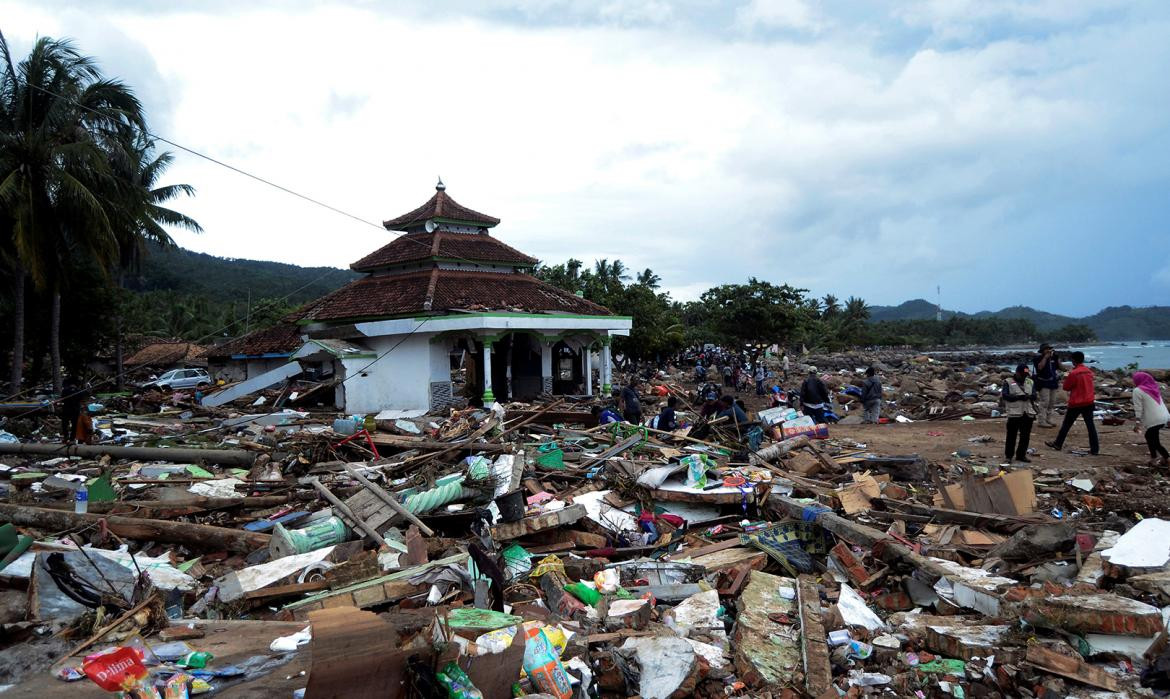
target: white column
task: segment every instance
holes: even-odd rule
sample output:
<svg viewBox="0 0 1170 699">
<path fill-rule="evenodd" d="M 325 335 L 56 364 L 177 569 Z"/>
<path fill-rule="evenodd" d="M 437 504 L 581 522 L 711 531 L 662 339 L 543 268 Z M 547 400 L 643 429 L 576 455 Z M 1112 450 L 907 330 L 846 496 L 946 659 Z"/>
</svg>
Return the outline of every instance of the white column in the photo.
<svg viewBox="0 0 1170 699">
<path fill-rule="evenodd" d="M 552 393 L 553 371 L 553 360 L 552 353 L 553 343 L 546 341 L 541 341 L 541 363 L 542 391 Z"/>
<path fill-rule="evenodd" d="M 583 360 L 584 364 L 585 389 L 585 393 L 588 397 L 593 395 L 592 381 L 591 348 L 587 344 L 582 350 L 584 354 Z"/>
<path fill-rule="evenodd" d="M 612 367 L 611 352 L 609 338 L 608 337 L 602 346 L 601 351 L 601 373 L 602 393 L 608 396 L 612 390 Z"/>
<path fill-rule="evenodd" d="M 492 390 L 491 348 L 492 342 L 484 339 L 483 346 L 483 363 L 484 385 L 484 392 L 482 397 L 485 407 L 496 400 Z"/>
</svg>

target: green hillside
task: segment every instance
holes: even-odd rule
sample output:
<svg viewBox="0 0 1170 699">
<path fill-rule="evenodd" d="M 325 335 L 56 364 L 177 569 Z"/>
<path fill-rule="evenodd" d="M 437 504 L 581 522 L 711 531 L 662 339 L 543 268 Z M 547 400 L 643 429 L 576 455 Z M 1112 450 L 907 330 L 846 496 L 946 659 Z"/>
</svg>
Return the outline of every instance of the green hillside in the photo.
<svg viewBox="0 0 1170 699">
<path fill-rule="evenodd" d="M 1133 307 L 1129 306 L 1110 307 L 1089 316 L 1079 318 L 1050 313 L 1025 306 L 1014 306 L 995 311 L 985 311 L 969 314 L 947 310 L 943 311 L 944 320 L 952 317 L 984 319 L 1017 319 L 1030 321 L 1040 333 L 1052 332 L 1071 325 L 1084 325 L 1091 329 L 1098 339 L 1107 341 L 1126 340 L 1157 340 L 1170 338 L 1170 306 Z M 871 306 L 870 317 L 873 322 L 931 320 L 935 318 L 935 305 L 923 299 L 914 299 L 895 306 Z"/>
<path fill-rule="evenodd" d="M 184 294 L 197 294 L 212 300 L 241 303 L 250 298 L 274 298 L 289 295 L 288 304 L 300 304 L 319 297 L 359 276 L 350 270 L 328 267 L 305 267 L 275 262 L 219 257 L 178 248 L 152 249 L 144 260 L 139 274 L 127 278 L 127 287 L 133 291 L 146 292 L 172 291 Z"/>
<path fill-rule="evenodd" d="M 273 323 L 295 308 L 334 290 L 358 276 L 351 270 L 327 267 L 302 267 L 283 263 L 218 257 L 177 248 L 150 250 L 137 273 L 126 278 L 127 331 L 157 336 L 177 337 L 199 342 L 235 336 Z"/>
</svg>

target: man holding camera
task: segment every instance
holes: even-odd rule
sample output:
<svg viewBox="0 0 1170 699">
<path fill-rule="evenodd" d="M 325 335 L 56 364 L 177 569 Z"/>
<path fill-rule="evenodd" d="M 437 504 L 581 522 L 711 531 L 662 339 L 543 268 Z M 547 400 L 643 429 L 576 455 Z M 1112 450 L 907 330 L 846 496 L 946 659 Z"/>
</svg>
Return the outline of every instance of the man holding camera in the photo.
<svg viewBox="0 0 1170 699">
<path fill-rule="evenodd" d="M 1033 361 L 1034 370 L 1033 377 L 1037 392 L 1036 408 L 1037 412 L 1037 426 L 1044 428 L 1051 428 L 1056 426 L 1056 414 L 1055 409 L 1056 393 L 1060 385 L 1059 366 L 1059 361 L 1053 347 L 1047 343 L 1043 343 Z"/>
</svg>

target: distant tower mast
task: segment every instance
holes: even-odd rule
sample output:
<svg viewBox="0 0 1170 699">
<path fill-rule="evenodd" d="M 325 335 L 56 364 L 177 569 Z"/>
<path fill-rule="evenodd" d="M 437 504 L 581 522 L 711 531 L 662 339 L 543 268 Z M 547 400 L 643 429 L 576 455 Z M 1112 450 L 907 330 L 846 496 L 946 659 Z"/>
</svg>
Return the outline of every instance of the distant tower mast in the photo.
<svg viewBox="0 0 1170 699">
<path fill-rule="evenodd" d="M 939 284 L 936 288 L 936 296 L 937 300 L 936 311 L 936 321 L 941 323 L 942 319 L 941 296 L 941 287 Z"/>
</svg>

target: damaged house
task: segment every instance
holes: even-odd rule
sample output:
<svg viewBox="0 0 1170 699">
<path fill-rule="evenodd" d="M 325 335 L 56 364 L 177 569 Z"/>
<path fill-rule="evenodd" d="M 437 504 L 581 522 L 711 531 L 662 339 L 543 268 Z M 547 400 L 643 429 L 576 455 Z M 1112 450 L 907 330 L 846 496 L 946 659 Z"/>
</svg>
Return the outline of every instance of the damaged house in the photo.
<svg viewBox="0 0 1170 699">
<path fill-rule="evenodd" d="M 629 335 L 633 320 L 531 276 L 538 261 L 490 235 L 500 220 L 455 203 L 440 180 L 433 195 L 424 205 L 384 223 L 386 230 L 400 232 L 391 242 L 350 265 L 364 276 L 292 313 L 281 326 L 251 334 L 217 349 L 211 365 L 217 370 L 257 384 L 250 366 L 270 360 L 277 366 L 262 365 L 275 384 L 291 371 L 290 360 L 316 376 L 337 378 L 336 407 L 350 413 L 377 413 L 387 409 L 419 413 L 449 405 L 456 400 L 451 379 L 453 357 L 466 369 L 465 397 L 484 401 L 529 399 L 540 394 L 592 394 L 594 374 L 602 391 L 610 390 L 612 371 L 610 346 L 613 336 Z"/>
</svg>

